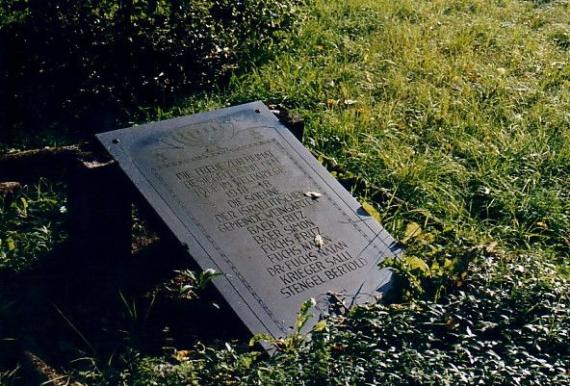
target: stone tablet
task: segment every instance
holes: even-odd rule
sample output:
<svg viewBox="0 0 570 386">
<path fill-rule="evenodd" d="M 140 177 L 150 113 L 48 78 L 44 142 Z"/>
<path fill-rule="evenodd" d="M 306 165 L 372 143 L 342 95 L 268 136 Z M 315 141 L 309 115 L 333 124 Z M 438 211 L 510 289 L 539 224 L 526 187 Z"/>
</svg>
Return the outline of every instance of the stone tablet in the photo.
<svg viewBox="0 0 570 386">
<path fill-rule="evenodd" d="M 378 263 L 386 257 L 398 254 L 399 250 L 392 238 L 328 172 L 278 120 L 262 102 L 256 102 L 220 110 L 99 134 L 98 137 L 153 208 L 203 269 L 211 268 L 224 274 L 213 279 L 214 284 L 252 333 L 267 333 L 275 337 L 283 337 L 291 331 L 301 304 L 311 297 L 317 299 L 316 312 L 326 310 L 329 293 L 337 293 L 348 304 L 363 303 L 378 295 L 378 289 L 389 284 L 391 271 L 378 269 Z"/>
</svg>

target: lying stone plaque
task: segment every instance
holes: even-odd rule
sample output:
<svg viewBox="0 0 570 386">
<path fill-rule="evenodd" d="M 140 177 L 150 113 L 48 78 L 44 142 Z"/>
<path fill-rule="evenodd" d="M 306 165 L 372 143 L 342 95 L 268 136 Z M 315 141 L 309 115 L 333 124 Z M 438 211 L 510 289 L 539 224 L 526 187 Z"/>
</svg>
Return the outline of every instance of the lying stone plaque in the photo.
<svg viewBox="0 0 570 386">
<path fill-rule="evenodd" d="M 225 109 L 104 133 L 97 136 L 154 209 L 203 269 L 211 268 L 224 274 L 214 279 L 214 284 L 252 333 L 267 333 L 275 337 L 283 337 L 290 332 L 301 304 L 311 297 L 317 299 L 316 312 L 324 310 L 330 293 L 338 294 L 348 304 L 362 303 L 378 295 L 379 289 L 389 283 L 390 271 L 378 269 L 378 263 L 386 257 L 396 255 L 399 251 L 392 238 L 327 171 L 278 120 L 263 103 L 257 102 Z"/>
</svg>

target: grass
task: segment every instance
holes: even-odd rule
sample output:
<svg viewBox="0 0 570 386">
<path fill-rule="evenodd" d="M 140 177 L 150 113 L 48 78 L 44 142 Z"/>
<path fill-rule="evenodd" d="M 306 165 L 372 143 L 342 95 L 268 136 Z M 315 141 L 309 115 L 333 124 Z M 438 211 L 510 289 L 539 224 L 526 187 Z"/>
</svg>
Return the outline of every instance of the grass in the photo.
<svg viewBox="0 0 570 386">
<path fill-rule="evenodd" d="M 509 250 L 525 250 L 562 258 L 570 246 L 570 67 L 567 44 L 569 7 L 567 2 L 499 1 L 400 1 L 396 2 L 359 0 L 333 4 L 318 1 L 315 10 L 300 32 L 285 43 L 281 55 L 268 63 L 232 81 L 229 89 L 188 100 L 169 112 L 157 111 L 148 117 L 158 119 L 257 99 L 281 103 L 293 108 L 305 118 L 307 127 L 306 145 L 332 158 L 349 172 L 372 184 L 387 188 L 417 209 L 440 219 L 454 230 L 455 238 L 465 238 L 475 244 L 496 241 Z M 390 231 L 402 237 L 406 224 L 414 214 L 384 207 L 383 221 Z"/>
<path fill-rule="evenodd" d="M 408 299 L 442 299 L 469 281 L 466 262 L 479 265 L 485 255 L 496 256 L 497 275 L 506 277 L 519 267 L 541 275 L 526 301 L 525 286 L 516 284 L 516 290 L 503 296 L 524 300 L 520 312 L 534 315 L 530 299 L 559 291 L 553 304 L 563 305 L 569 276 L 570 224 L 570 6 L 567 1 L 479 0 L 424 1 L 350 0 L 343 2 L 315 1 L 299 30 L 286 36 L 276 57 L 231 80 L 229 86 L 191 97 L 166 110 L 155 106 L 140 108 L 141 121 L 167 118 L 254 100 L 281 103 L 305 117 L 305 145 L 321 155 L 327 166 L 339 165 L 338 178 L 358 178 L 357 195 L 376 206 L 384 226 L 399 239 L 406 239 L 408 259 L 399 267 L 408 279 Z M 82 372 L 72 366 L 69 373 L 89 384 L 121 379 L 126 384 L 149 384 L 154 381 L 228 383 L 250 382 L 286 383 L 290 366 L 297 365 L 306 381 L 320 374 L 318 368 L 305 369 L 303 362 L 332 366 L 323 355 L 339 359 L 329 351 L 319 351 L 318 338 L 313 346 L 302 348 L 294 361 L 289 355 L 266 362 L 247 350 L 237 353 L 232 346 L 196 346 L 193 359 L 173 365 L 170 360 L 133 351 L 108 370 Z M 34 232 L 48 222 L 61 204 L 53 203 L 51 193 L 43 193 L 35 198 L 42 221 L 21 216 L 21 201 L 3 209 L 0 263 L 7 267 L 21 256 L 37 256 L 39 244 L 51 248 L 52 243 L 39 241 Z M 365 350 L 357 342 L 372 342 L 337 321 L 331 324 L 330 340 L 344 345 L 350 338 L 359 350 Z M 358 354 L 374 363 L 374 356 L 360 352 L 341 355 L 340 368 L 358 369 Z M 552 312 L 552 326 L 567 326 L 568 314 Z M 379 199 L 375 185 L 389 190 L 398 200 Z M 46 226 L 50 240 L 59 238 L 59 229 Z M 549 268 L 544 272 L 534 263 L 509 263 L 529 259 Z M 421 365 L 413 363 L 412 347 L 407 365 L 421 370 Z M 561 343 L 560 355 L 568 355 L 568 344 Z M 563 332 L 553 329 L 550 336 L 563 337 Z M 14 376 L 7 369 L 0 378 Z M 410 227 L 422 230 L 410 236 Z M 363 316 L 354 316 L 356 326 Z"/>
<path fill-rule="evenodd" d="M 0 197 L 0 229 L 2 233 L 0 240 L 0 271 L 17 271 L 30 268 L 56 247 L 63 242 L 66 236 L 65 229 L 63 225 L 66 211 L 65 200 L 62 184 L 53 183 L 41 178 L 35 185 L 26 186 L 18 192 L 16 197 Z"/>
</svg>

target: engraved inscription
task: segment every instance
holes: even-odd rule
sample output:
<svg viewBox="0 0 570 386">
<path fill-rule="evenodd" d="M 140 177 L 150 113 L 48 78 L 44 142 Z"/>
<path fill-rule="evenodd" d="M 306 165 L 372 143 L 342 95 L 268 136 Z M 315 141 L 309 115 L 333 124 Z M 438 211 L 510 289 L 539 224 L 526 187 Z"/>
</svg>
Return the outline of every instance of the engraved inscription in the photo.
<svg viewBox="0 0 570 386">
<path fill-rule="evenodd" d="M 279 338 L 288 334 L 301 304 L 308 298 L 327 299 L 330 291 L 343 294 L 351 305 L 367 301 L 390 275 L 378 269 L 377 262 L 397 252 L 393 239 L 376 223 L 358 213 L 360 206 L 340 184 L 333 178 L 286 128 L 281 125 L 266 106 L 259 102 L 249 104 L 97 135 L 149 203 L 202 269 L 213 268 L 223 273 L 212 282 L 253 333 L 264 332 Z M 325 310 L 327 305 L 319 305 L 318 310 Z"/>
<path fill-rule="evenodd" d="M 247 238 L 241 239 L 259 251 L 264 268 L 262 273 L 279 285 L 279 295 L 286 299 L 326 283 L 367 266 L 367 261 L 352 252 L 347 240 L 336 238 L 329 234 L 308 214 L 310 207 L 323 205 L 326 199 L 307 196 L 304 191 L 280 189 L 274 181 L 287 178 L 287 169 L 282 160 L 284 154 L 278 154 L 279 148 L 271 147 L 266 143 L 258 143 L 253 152 L 237 155 L 234 148 L 231 157 L 221 158 L 214 156 L 202 159 L 206 162 L 179 165 L 168 173 L 174 173 L 177 182 L 193 195 L 216 203 L 211 214 L 215 221 L 216 231 L 223 237 L 229 234 L 238 234 Z M 322 246 L 315 243 L 317 235 L 324 241 Z M 173 164 L 166 162 L 162 169 L 167 168 Z"/>
</svg>

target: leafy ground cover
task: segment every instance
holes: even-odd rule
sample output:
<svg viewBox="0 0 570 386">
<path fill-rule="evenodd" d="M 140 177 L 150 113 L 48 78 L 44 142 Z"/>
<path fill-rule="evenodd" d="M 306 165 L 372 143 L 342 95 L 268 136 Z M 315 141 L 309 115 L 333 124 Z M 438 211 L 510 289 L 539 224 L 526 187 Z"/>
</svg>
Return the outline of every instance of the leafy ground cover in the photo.
<svg viewBox="0 0 570 386">
<path fill-rule="evenodd" d="M 569 384 L 570 284 L 568 262 L 570 243 L 570 119 L 569 4 L 564 1 L 391 1 L 353 0 L 341 2 L 318 1 L 310 6 L 300 28 L 281 42 L 274 58 L 232 78 L 228 86 L 180 100 L 174 108 L 146 107 L 144 120 L 161 119 L 258 99 L 287 106 L 304 117 L 306 125 L 305 144 L 320 156 L 321 161 L 368 206 L 375 209 L 383 225 L 406 245 L 406 257 L 389 263 L 400 273 L 402 292 L 395 294 L 393 305 L 374 305 L 347 311 L 340 304 L 336 315 L 318 326 L 310 338 L 297 336 L 276 343 L 282 350 L 270 359 L 249 346 L 243 336 L 226 344 L 223 339 L 194 338 L 186 341 L 162 333 L 169 314 L 152 323 L 143 315 L 163 314 L 164 308 L 149 301 L 162 290 L 115 296 L 118 321 L 104 328 L 124 331 L 114 349 L 87 349 L 84 340 L 53 349 L 55 353 L 65 352 L 68 362 L 53 362 L 62 376 L 84 384 L 478 384 Z M 60 228 L 46 225 L 50 243 L 35 235 L 62 206 L 63 195 L 51 202 L 50 194 L 35 195 L 33 187 L 22 193 L 33 216 L 28 221 L 19 196 L 4 204 L 2 222 L 3 240 L 0 250 L 0 262 L 5 270 L 23 269 L 16 261 L 35 261 L 37 245 L 58 245 Z M 175 287 L 191 302 L 197 295 L 192 287 L 177 287 L 190 274 L 176 266 L 178 272 L 161 289 Z M 0 379 L 16 383 L 22 372 L 14 366 L 1 371 Z M 0 302 L 0 312 L 8 318 L 17 307 L 9 296 Z M 86 331 L 75 312 L 77 331 Z M 84 336 L 92 346 L 100 335 Z M 74 355 L 90 358 L 70 363 Z M 206 306 L 192 310 L 214 312 Z"/>
<path fill-rule="evenodd" d="M 271 56 L 273 45 L 279 35 L 293 26 L 301 1 L 252 0 L 248 1 L 204 0 L 171 1 L 163 0 L 87 0 L 79 2 L 66 0 L 4 0 L 0 9 L 0 101 L 4 107 L 0 112 L 0 125 L 6 126 L 0 137 L 33 145 L 35 134 L 49 132 L 51 140 L 65 141 L 67 134 L 87 137 L 95 131 L 128 124 L 140 106 L 171 103 L 175 96 L 222 82 L 239 66 L 242 70 Z"/>
</svg>

